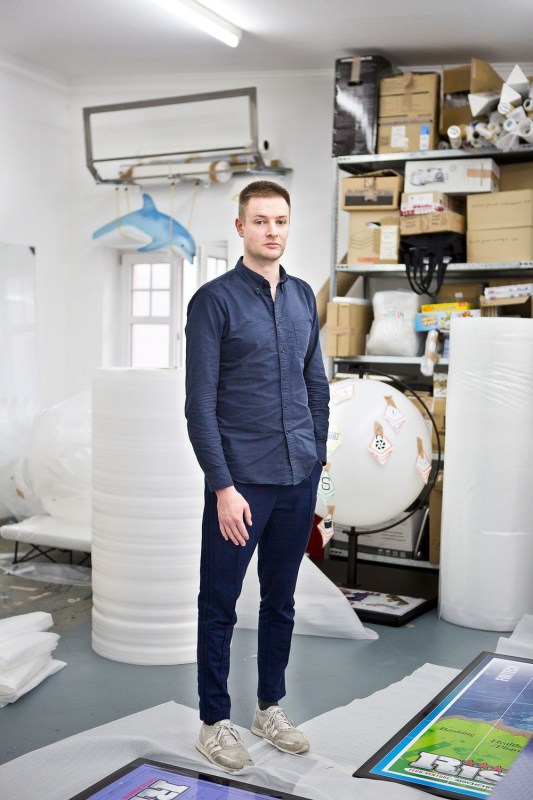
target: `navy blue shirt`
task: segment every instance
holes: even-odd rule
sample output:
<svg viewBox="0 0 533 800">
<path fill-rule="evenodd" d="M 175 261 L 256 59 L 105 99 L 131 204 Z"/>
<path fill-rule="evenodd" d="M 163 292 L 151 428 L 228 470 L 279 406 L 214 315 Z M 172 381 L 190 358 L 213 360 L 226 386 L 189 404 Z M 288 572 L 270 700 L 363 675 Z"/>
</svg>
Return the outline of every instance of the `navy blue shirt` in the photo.
<svg viewBox="0 0 533 800">
<path fill-rule="evenodd" d="M 185 411 L 190 439 L 211 491 L 229 486 L 235 482 L 289 485 L 298 483 L 310 474 L 317 460 L 325 462 L 329 407 L 329 389 L 319 343 L 319 328 L 313 291 L 305 281 L 287 275 L 282 266 L 274 302 L 268 281 L 245 266 L 241 258 L 235 268 L 202 286 L 190 301 L 187 314 L 186 383 Z"/>
</svg>

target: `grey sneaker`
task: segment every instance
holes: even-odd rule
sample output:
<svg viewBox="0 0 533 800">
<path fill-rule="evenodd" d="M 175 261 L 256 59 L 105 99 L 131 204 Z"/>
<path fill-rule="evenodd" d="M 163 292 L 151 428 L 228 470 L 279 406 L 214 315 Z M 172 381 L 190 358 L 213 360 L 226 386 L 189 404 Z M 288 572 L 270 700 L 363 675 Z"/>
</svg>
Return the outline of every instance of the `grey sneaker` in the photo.
<svg viewBox="0 0 533 800">
<path fill-rule="evenodd" d="M 217 722 L 210 726 L 203 723 L 195 746 L 210 762 L 230 772 L 241 770 L 245 767 L 253 764 L 248 752 L 244 746 L 238 732 L 230 720 L 226 719 Z"/>
<path fill-rule="evenodd" d="M 257 704 L 251 729 L 254 734 L 268 740 L 281 751 L 296 754 L 304 753 L 309 750 L 309 742 L 303 732 L 294 727 L 292 720 L 280 706 L 272 706 L 262 712 Z"/>
</svg>

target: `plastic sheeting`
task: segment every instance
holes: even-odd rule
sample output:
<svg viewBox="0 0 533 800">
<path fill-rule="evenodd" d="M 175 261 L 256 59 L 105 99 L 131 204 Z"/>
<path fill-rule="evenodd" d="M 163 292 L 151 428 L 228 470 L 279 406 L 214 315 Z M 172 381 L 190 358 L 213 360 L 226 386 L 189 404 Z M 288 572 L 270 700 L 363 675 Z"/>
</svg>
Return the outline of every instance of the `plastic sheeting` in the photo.
<svg viewBox="0 0 533 800">
<path fill-rule="evenodd" d="M 92 645 L 97 654 L 122 662 L 147 665 L 188 663 L 196 661 L 196 634 L 201 518 L 203 503 L 203 477 L 188 439 L 184 414 L 184 371 L 180 370 L 107 369 L 95 371 L 93 387 L 93 529 L 92 554 L 93 588 Z"/>
<path fill-rule="evenodd" d="M 51 615 L 45 612 L 32 612 L 0 620 L 0 708 L 16 700 L 37 686 L 46 678 L 64 667 L 66 663 L 52 658 L 51 653 L 57 646 L 59 635 L 47 631 L 53 621 Z"/>
<path fill-rule="evenodd" d="M 440 614 L 447 621 L 468 627 L 499 631 L 512 630 L 523 614 L 533 612 L 533 495 L 531 491 L 531 476 L 533 468 L 533 320 L 506 318 L 459 319 L 451 322 L 446 430 L 445 470 L 443 495 L 440 583 Z"/>
</svg>

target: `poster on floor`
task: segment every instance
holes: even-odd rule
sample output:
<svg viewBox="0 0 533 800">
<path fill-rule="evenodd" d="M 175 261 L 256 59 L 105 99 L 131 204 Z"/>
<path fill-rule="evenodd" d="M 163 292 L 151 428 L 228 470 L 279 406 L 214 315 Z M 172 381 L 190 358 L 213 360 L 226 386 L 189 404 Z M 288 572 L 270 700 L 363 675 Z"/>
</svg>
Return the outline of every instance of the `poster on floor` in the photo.
<svg viewBox="0 0 533 800">
<path fill-rule="evenodd" d="M 483 652 L 419 713 L 373 756 L 354 773 L 354 777 L 374 778 L 399 782 L 414 786 L 444 798 L 490 798 L 496 787 L 504 785 L 506 774 L 533 737 L 533 660 Z"/>
<path fill-rule="evenodd" d="M 70 800 L 153 800 L 220 800 L 310 800 L 303 797 L 250 785 L 232 778 L 206 774 L 161 762 L 140 758 L 129 763 L 73 797 Z"/>
</svg>

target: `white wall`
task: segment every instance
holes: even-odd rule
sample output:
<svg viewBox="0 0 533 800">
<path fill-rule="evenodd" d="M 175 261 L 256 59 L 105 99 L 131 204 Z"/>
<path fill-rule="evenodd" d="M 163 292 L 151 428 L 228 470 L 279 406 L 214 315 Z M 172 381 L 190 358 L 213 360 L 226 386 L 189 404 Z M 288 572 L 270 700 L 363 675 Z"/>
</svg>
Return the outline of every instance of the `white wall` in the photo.
<svg viewBox="0 0 533 800">
<path fill-rule="evenodd" d="M 34 246 L 36 250 L 36 276 L 37 308 L 43 402 L 47 404 L 63 397 L 68 390 L 66 363 L 67 252 L 66 219 L 68 127 L 68 94 L 65 86 L 58 81 L 32 73 L 22 66 L 0 61 L 0 150 L 2 165 L 0 184 L 0 242 Z"/>
</svg>

